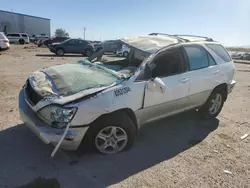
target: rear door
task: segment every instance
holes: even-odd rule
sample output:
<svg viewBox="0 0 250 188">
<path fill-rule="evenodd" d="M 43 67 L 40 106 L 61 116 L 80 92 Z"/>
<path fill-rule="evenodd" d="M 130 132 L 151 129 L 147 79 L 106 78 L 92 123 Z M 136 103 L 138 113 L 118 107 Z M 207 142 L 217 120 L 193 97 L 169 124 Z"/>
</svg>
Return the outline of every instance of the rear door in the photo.
<svg viewBox="0 0 250 188">
<path fill-rule="evenodd" d="M 85 53 L 87 46 L 87 45 L 90 43 L 84 40 L 79 40 L 78 48 L 78 52 L 83 54 L 84 53 Z"/>
<path fill-rule="evenodd" d="M 79 52 L 78 48 L 79 44 L 78 46 L 79 43 L 77 39 L 72 39 L 68 41 L 63 44 L 64 50 L 66 53 L 79 53 L 78 50 Z"/>
<path fill-rule="evenodd" d="M 188 61 L 190 74 L 190 83 L 189 98 L 190 106 L 195 106 L 193 107 L 199 106 L 205 103 L 209 96 L 211 92 L 216 86 L 217 79 L 216 78 L 219 74 L 218 66 L 217 66 L 215 61 L 212 56 L 208 53 L 206 49 L 200 45 L 184 45 L 184 47 Z"/>
</svg>

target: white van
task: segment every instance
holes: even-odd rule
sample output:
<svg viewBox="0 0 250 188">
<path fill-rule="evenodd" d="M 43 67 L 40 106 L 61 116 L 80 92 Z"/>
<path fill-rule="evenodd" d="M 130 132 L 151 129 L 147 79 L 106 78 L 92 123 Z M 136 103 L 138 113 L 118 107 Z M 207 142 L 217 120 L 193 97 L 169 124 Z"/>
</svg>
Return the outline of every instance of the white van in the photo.
<svg viewBox="0 0 250 188">
<path fill-rule="evenodd" d="M 9 40 L 8 39 L 3 32 L 0 32 L 0 51 L 1 49 L 5 49 L 9 48 L 10 44 L 9 45 Z"/>
<path fill-rule="evenodd" d="M 10 43 L 16 43 L 23 44 L 27 43 L 27 45 L 30 41 L 29 42 L 29 37 L 27 33 L 9 33 L 6 35 L 9 40 Z"/>
</svg>

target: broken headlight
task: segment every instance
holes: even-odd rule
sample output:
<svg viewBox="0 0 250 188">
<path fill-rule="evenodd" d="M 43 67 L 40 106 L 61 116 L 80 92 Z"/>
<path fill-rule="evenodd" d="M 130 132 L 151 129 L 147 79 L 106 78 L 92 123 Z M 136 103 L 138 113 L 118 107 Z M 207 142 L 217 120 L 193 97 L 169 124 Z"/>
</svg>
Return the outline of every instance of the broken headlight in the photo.
<svg viewBox="0 0 250 188">
<path fill-rule="evenodd" d="M 51 112 L 51 116 L 52 120 L 54 120 L 56 122 L 62 123 L 66 123 L 70 122 L 74 115 L 76 111 L 76 108 L 62 108 L 58 107 L 54 109 Z"/>
<path fill-rule="evenodd" d="M 69 122 L 71 121 L 77 110 L 77 108 L 67 108 L 55 106 L 50 106 L 43 108 L 39 113 L 39 114 L 44 121 L 53 127 L 58 128 L 62 128 L 66 127 Z"/>
</svg>

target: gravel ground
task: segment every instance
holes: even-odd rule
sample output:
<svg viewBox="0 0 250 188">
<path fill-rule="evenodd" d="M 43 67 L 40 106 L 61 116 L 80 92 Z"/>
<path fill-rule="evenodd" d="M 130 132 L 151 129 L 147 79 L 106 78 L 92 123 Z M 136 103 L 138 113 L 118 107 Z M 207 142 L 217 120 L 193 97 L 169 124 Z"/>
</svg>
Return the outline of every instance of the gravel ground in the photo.
<svg viewBox="0 0 250 188">
<path fill-rule="evenodd" d="M 61 188 L 96 187 L 186 187 L 208 188 L 217 187 L 225 187 L 246 188 L 250 187 L 250 136 L 243 140 L 239 138 L 246 133 L 250 134 L 250 65 L 236 64 L 237 71 L 235 77 L 237 84 L 233 92 L 229 96 L 221 114 L 214 121 L 203 121 L 197 118 L 194 113 L 186 113 L 152 123 L 142 129 L 136 143 L 132 149 L 117 155 L 107 156 L 89 153 L 81 156 L 73 152 L 59 151 L 53 160 L 49 156 L 53 148 L 44 144 L 30 131 L 25 127 L 19 119 L 17 104 L 18 93 L 28 76 L 35 70 L 45 67 L 64 63 L 84 57 L 72 55 L 57 58 L 46 49 L 40 48 L 24 48 L 24 46 L 12 45 L 10 50 L 0 52 L 0 180 L 0 188 L 5 188 L 21 186 L 33 181 L 37 178 L 54 178 L 50 181 L 59 183 Z M 232 174 L 226 174 L 224 170 L 232 171 Z M 48 184 L 41 187 L 50 188 Z"/>
</svg>

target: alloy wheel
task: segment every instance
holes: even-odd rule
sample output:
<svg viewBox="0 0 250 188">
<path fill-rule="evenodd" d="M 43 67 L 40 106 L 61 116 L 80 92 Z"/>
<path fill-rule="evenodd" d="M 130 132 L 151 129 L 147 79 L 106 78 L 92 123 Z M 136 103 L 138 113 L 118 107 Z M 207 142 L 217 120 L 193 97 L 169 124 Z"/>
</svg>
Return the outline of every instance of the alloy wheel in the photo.
<svg viewBox="0 0 250 188">
<path fill-rule="evenodd" d="M 119 152 L 123 150 L 127 144 L 128 140 L 128 137 L 126 132 L 123 128 L 115 126 L 108 126 L 101 130 L 97 135 L 95 139 L 95 145 L 96 147 L 101 153 L 106 154 L 114 154 Z"/>
</svg>

